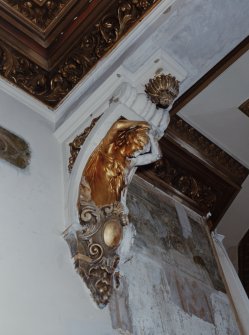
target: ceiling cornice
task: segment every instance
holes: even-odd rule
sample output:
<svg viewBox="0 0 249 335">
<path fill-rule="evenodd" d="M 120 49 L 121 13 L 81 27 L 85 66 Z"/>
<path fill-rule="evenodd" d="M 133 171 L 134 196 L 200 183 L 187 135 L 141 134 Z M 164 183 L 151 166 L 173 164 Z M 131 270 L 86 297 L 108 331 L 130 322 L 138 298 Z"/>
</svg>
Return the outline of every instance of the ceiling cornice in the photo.
<svg viewBox="0 0 249 335">
<path fill-rule="evenodd" d="M 65 56 L 56 67 L 49 71 L 45 70 L 15 49 L 4 41 L 0 39 L 0 75 L 50 107 L 56 107 L 65 97 L 99 61 L 104 56 L 140 21 L 159 1 L 155 0 L 142 1 L 136 0 L 123 0 L 114 2 L 111 8 L 109 6 L 107 11 L 103 11 L 101 17 L 97 17 L 97 21 L 93 22 L 86 32 L 82 34 L 73 47 Z"/>
<path fill-rule="evenodd" d="M 216 227 L 222 217 L 240 190 L 243 182 L 248 175 L 249 170 L 233 158 L 178 116 L 174 115 L 171 119 L 171 121 L 164 136 L 160 141 L 163 157 L 161 160 L 149 166 L 145 166 L 140 169 L 139 175 L 163 191 L 178 199 L 190 208 L 204 216 L 210 215 L 213 223 L 212 230 Z"/>
<path fill-rule="evenodd" d="M 32 24 L 39 30 L 44 31 L 48 26 L 52 24 L 57 20 L 61 13 L 65 11 L 65 9 L 69 9 L 76 0 L 33 0 L 29 1 L 23 0 L 3 0 L 0 2 L 0 6 L 18 18 L 19 17 Z"/>
<path fill-rule="evenodd" d="M 203 135 L 193 127 L 177 115 L 174 115 L 171 120 L 167 133 L 165 135 L 167 139 L 176 143 L 184 149 L 188 151 L 204 164 L 211 169 L 216 169 L 216 173 L 220 175 L 222 178 L 227 179 L 231 182 L 238 185 L 240 187 L 245 180 L 248 175 L 248 169 L 241 164 L 227 153 Z"/>
</svg>

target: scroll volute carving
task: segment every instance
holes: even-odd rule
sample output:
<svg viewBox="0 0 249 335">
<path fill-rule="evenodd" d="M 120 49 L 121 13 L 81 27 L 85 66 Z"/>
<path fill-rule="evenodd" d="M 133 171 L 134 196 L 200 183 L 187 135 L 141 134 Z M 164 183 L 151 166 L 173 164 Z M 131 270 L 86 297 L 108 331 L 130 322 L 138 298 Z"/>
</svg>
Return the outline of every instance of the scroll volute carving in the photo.
<svg viewBox="0 0 249 335">
<path fill-rule="evenodd" d="M 117 120 L 112 126 L 105 137 L 92 153 L 85 166 L 82 176 L 79 190 L 78 203 L 78 214 L 79 222 L 78 226 L 72 225 L 65 232 L 65 237 L 70 247 L 77 271 L 85 281 L 99 307 L 103 307 L 108 303 L 113 290 L 114 285 L 118 285 L 119 279 L 117 268 L 119 262 L 119 258 L 117 250 L 122 240 L 123 232 L 123 227 L 128 224 L 127 212 L 125 202 L 125 195 L 127 187 L 133 174 L 132 171 L 136 166 L 148 163 L 156 160 L 160 155 L 157 142 L 153 139 L 151 126 L 146 122 L 142 121 Z"/>
<path fill-rule="evenodd" d="M 0 158 L 5 160 L 19 168 L 23 169 L 27 167 L 29 163 L 30 159 L 30 152 L 28 144 L 21 138 L 1 127 L 0 128 Z"/>
</svg>

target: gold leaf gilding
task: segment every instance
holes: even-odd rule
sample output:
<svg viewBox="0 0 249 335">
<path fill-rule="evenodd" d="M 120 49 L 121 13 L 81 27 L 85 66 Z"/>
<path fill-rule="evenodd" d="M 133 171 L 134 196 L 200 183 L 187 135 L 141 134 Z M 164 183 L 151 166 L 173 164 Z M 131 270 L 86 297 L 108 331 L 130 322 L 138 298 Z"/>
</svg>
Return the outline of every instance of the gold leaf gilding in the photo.
<svg viewBox="0 0 249 335">
<path fill-rule="evenodd" d="M 44 70 L 39 66 L 17 51 L 7 45 L 4 41 L 0 40 L 0 73 L 2 76 L 49 106 L 55 107 L 97 63 L 131 28 L 135 24 L 144 16 L 149 9 L 159 1 L 157 0 L 142 1 L 132 0 L 117 1 L 109 13 L 103 13 L 103 17 L 91 27 L 91 32 L 82 36 L 76 45 L 60 63 L 59 65 L 49 72 Z"/>
</svg>

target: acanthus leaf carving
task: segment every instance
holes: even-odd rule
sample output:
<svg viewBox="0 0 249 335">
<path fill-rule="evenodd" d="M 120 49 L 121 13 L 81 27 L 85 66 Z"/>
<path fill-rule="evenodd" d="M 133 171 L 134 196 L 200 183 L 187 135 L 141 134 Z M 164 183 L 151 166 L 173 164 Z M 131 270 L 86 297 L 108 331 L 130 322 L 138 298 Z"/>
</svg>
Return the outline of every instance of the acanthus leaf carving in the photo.
<svg viewBox="0 0 249 335">
<path fill-rule="evenodd" d="M 47 28 L 50 24 L 56 17 L 66 5 L 70 0 L 47 0 L 42 2 L 42 4 L 37 3 L 37 1 L 33 0 L 6 0 L 7 3 L 38 27 L 42 29 Z"/>
<path fill-rule="evenodd" d="M 230 174 L 234 181 L 240 184 L 244 181 L 248 174 L 248 169 L 246 168 L 223 150 L 213 143 L 182 119 L 176 115 L 171 118 L 168 130 L 168 134 L 176 134 L 178 138 L 189 144 L 189 145 L 197 150 L 201 154 L 205 156 L 209 160 L 215 163 L 220 169 L 225 171 Z"/>
<path fill-rule="evenodd" d="M 70 144 L 69 142 L 70 151 L 70 155 L 68 167 L 68 171 L 71 172 L 76 159 L 77 159 L 77 157 L 81 148 L 90 132 L 94 127 L 96 123 L 99 119 L 101 117 L 96 117 L 98 118 L 94 118 L 89 126 L 79 135 L 74 138 L 74 139 Z"/>
<path fill-rule="evenodd" d="M 171 186 L 198 204 L 199 209 L 205 213 L 212 212 L 215 208 L 217 201 L 217 196 L 215 191 L 209 185 L 204 183 L 203 181 L 193 176 L 186 171 L 171 160 L 164 158 L 162 158 L 154 164 L 154 170 L 157 176 Z"/>
<path fill-rule="evenodd" d="M 0 41 L 0 74 L 5 78 L 14 83 L 19 87 L 51 107 L 55 107 L 74 87 L 97 63 L 129 30 L 133 24 L 137 23 L 143 16 L 158 0 L 139 1 L 133 0 L 120 0 L 112 8 L 110 13 L 103 13 L 103 17 L 96 23 L 94 23 L 90 33 L 82 36 L 76 45 L 66 56 L 59 65 L 49 72 L 44 70 L 19 52 L 8 46 L 4 41 Z"/>
</svg>

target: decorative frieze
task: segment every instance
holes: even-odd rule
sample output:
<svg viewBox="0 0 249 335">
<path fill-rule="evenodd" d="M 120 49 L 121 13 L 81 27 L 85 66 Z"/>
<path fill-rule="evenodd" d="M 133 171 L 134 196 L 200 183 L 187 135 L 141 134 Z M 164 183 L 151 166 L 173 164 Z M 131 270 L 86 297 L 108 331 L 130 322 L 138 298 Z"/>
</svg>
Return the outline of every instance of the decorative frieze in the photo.
<svg viewBox="0 0 249 335">
<path fill-rule="evenodd" d="M 6 0 L 4 1 L 13 7 L 13 8 L 26 18 L 28 19 L 39 28 L 43 29 L 47 28 L 50 24 L 56 17 L 70 0 L 28 0 L 30 1 L 22 0 Z"/>
<path fill-rule="evenodd" d="M 230 176 L 234 182 L 236 182 L 239 186 L 244 181 L 248 174 L 248 169 L 241 164 L 220 148 L 211 141 L 205 137 L 199 132 L 194 128 L 176 115 L 170 118 L 171 119 L 166 136 L 173 137 L 175 141 L 181 141 L 186 146 L 186 144 L 189 145 L 191 152 L 191 148 L 194 149 L 198 157 L 204 157 L 208 164 L 213 164 L 215 168 Z"/>
<path fill-rule="evenodd" d="M 210 212 L 211 213 L 216 209 L 217 199 L 216 191 L 212 187 L 210 184 L 203 182 L 198 176 L 187 171 L 180 165 L 175 162 L 171 159 L 165 157 L 155 163 L 153 168 L 156 175 L 163 181 L 167 183 L 171 187 L 178 191 L 192 201 L 197 204 L 197 208 L 202 212 L 206 213 Z"/>
<path fill-rule="evenodd" d="M 9 46 L 2 40 L 0 40 L 0 74 L 5 78 L 49 106 L 55 107 L 75 86 L 97 63 L 110 49 L 114 47 L 117 43 L 135 24 L 139 22 L 146 13 L 159 1 L 155 0 L 142 1 L 136 0 L 120 0 L 114 5 L 108 13 L 104 12 L 102 17 L 89 28 L 89 33 L 84 34 L 80 39 L 60 63 L 60 64 L 50 71 L 46 71 L 23 55 Z"/>
</svg>

